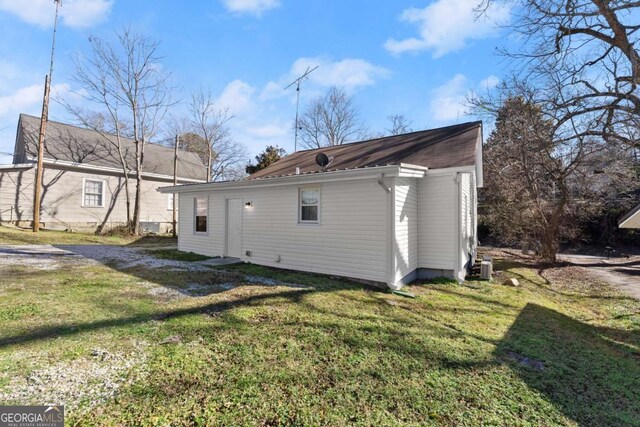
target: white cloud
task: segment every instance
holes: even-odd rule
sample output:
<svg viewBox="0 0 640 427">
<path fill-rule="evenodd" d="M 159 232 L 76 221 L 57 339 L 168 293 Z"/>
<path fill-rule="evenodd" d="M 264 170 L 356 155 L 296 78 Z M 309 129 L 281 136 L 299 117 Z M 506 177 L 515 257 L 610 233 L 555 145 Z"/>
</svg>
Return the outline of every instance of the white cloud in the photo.
<svg viewBox="0 0 640 427">
<path fill-rule="evenodd" d="M 388 39 L 384 46 L 389 51 L 395 54 L 407 52 L 432 51 L 435 58 L 440 57 L 450 52 L 464 48 L 469 40 L 476 40 L 490 37 L 496 34 L 497 26 L 508 22 L 511 8 L 507 3 L 495 2 L 482 16 L 478 16 L 474 10 L 477 5 L 477 0 L 438 0 L 421 9 L 417 8 L 411 8 L 404 10 L 400 17 L 401 21 L 413 24 L 418 27 L 419 36 L 400 40 Z"/>
<path fill-rule="evenodd" d="M 430 104 L 430 112 L 433 119 L 437 121 L 444 122 L 457 120 L 465 114 L 465 109 L 466 91 L 468 83 L 468 79 L 462 74 L 456 74 L 453 78 L 448 81 L 434 90 L 432 96 L 432 100 Z"/>
<path fill-rule="evenodd" d="M 259 16 L 266 11 L 277 7 L 281 4 L 279 0 L 223 0 L 223 3 L 228 11 L 240 14 L 251 14 Z"/>
<path fill-rule="evenodd" d="M 284 138 L 290 133 L 291 129 L 291 124 L 284 122 L 280 122 L 276 123 L 269 123 L 262 126 L 248 128 L 247 131 L 248 134 L 256 138 Z"/>
<path fill-rule="evenodd" d="M 62 24 L 70 27 L 81 28 L 91 27 L 105 20 L 109 13 L 113 5 L 114 0 L 64 0 L 60 8 L 60 16 Z M 49 0 L 30 0 L 27 6 L 24 1 L 12 0 L 0 0 L 0 10 L 10 13 L 18 17 L 25 22 L 43 27 L 49 27 L 53 25 L 55 9 L 55 5 L 53 1 Z"/>
<path fill-rule="evenodd" d="M 379 79 L 387 77 L 391 74 L 389 70 L 371 63 L 363 59 L 349 58 L 337 61 L 322 57 L 298 58 L 293 64 L 289 72 L 276 81 L 269 82 L 263 89 L 261 95 L 262 99 L 274 98 L 286 95 L 283 88 L 300 76 L 307 70 L 319 66 L 309 76 L 307 82 L 314 89 L 325 89 L 329 87 L 336 86 L 343 88 L 348 91 L 353 91 L 359 88 L 375 84 Z"/>
<path fill-rule="evenodd" d="M 487 90 L 495 88 L 500 82 L 500 78 L 494 75 L 490 75 L 484 79 L 480 82 L 479 87 L 481 89 Z"/>
<path fill-rule="evenodd" d="M 458 73 L 452 78 L 440 86 L 436 87 L 431 93 L 431 100 L 429 106 L 429 112 L 430 116 L 434 121 L 441 122 L 460 122 L 468 120 L 469 109 L 467 105 L 467 99 L 476 91 L 486 91 L 491 89 L 498 85 L 500 80 L 496 75 L 489 75 L 476 84 L 468 79 L 465 75 Z"/>
<path fill-rule="evenodd" d="M 255 89 L 247 83 L 241 80 L 234 80 L 227 85 L 216 99 L 216 106 L 219 108 L 229 108 L 231 113 L 236 115 L 245 113 L 253 109 L 253 96 Z"/>
</svg>

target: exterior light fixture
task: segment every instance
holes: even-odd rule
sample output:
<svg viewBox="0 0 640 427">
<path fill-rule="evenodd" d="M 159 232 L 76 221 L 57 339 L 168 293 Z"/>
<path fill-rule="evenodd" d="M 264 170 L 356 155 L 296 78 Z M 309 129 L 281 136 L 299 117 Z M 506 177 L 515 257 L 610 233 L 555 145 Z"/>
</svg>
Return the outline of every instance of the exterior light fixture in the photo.
<svg viewBox="0 0 640 427">
<path fill-rule="evenodd" d="M 249 201 L 245 203 L 245 207 L 248 208 L 252 208 L 253 206 L 253 202 L 251 201 Z"/>
</svg>

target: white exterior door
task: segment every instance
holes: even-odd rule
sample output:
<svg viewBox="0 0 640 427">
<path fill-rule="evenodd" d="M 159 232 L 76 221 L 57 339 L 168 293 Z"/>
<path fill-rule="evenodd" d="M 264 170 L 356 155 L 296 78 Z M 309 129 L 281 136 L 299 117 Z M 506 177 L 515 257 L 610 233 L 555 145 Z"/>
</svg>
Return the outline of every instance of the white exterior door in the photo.
<svg viewBox="0 0 640 427">
<path fill-rule="evenodd" d="M 230 257 L 241 258 L 241 244 L 242 222 L 242 199 L 227 199 L 227 216 L 226 221 L 227 225 L 226 236 L 226 256 Z"/>
</svg>

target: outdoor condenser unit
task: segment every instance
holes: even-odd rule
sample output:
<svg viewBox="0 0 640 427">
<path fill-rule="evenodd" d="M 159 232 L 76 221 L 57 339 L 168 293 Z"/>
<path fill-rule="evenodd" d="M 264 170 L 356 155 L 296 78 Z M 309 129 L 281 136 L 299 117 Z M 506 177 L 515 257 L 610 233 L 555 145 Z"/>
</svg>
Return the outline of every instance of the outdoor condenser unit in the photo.
<svg viewBox="0 0 640 427">
<path fill-rule="evenodd" d="M 480 278 L 483 280 L 491 280 L 492 276 L 492 262 L 490 261 L 486 261 L 486 260 L 481 262 L 481 267 Z"/>
</svg>

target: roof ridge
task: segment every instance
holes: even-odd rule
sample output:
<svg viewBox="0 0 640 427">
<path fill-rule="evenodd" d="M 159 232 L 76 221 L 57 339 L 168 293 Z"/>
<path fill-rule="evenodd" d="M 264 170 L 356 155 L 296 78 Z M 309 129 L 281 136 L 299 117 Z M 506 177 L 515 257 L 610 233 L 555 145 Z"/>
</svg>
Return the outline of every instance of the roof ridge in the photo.
<svg viewBox="0 0 640 427">
<path fill-rule="evenodd" d="M 312 149 L 300 150 L 290 154 L 291 155 L 299 153 L 310 152 L 316 150 L 322 150 L 331 149 L 365 143 L 373 141 L 381 140 L 389 138 L 400 137 L 423 133 L 428 133 L 456 127 L 460 127 L 468 125 L 480 126 L 483 122 L 481 120 L 477 120 L 453 125 L 443 126 L 436 128 L 424 129 L 422 130 L 409 132 L 401 134 L 393 135 L 388 135 L 374 138 L 370 138 L 363 140 L 350 142 L 339 145 L 335 145 L 331 146 L 315 148 Z"/>
<path fill-rule="evenodd" d="M 92 129 L 73 124 L 66 123 L 55 120 L 47 120 L 47 122 L 51 122 L 60 125 L 77 129 L 84 131 L 100 134 L 101 133 Z M 172 150 L 174 148 L 157 142 L 149 141 L 145 141 L 145 144 L 150 144 Z M 23 116 L 38 120 L 42 118 L 35 116 L 25 113 L 20 113 L 19 116 L 21 117 Z M 198 154 L 184 149 L 180 149 L 177 151 L 196 155 Z M 118 136 L 110 132 L 104 132 L 104 134 L 118 138 L 116 137 Z M 120 137 L 134 143 L 135 143 L 133 139 L 128 137 Z"/>
</svg>

